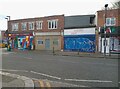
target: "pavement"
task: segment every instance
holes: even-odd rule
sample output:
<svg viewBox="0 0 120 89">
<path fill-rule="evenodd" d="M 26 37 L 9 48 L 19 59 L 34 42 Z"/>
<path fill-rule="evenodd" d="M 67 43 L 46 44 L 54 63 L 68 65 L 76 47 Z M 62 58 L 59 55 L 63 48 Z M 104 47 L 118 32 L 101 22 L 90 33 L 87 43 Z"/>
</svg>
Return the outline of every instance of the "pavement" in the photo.
<svg viewBox="0 0 120 89">
<path fill-rule="evenodd" d="M 105 57 L 103 53 L 97 53 L 99 52 L 93 53 L 80 52 L 76 52 L 64 51 L 57 51 L 53 54 L 56 55 L 66 56 L 70 56 L 83 57 L 87 57 L 96 58 L 100 58 L 113 59 L 119 59 L 120 58 L 120 54 L 116 54 L 112 53 L 110 54 L 106 54 Z"/>
<path fill-rule="evenodd" d="M 6 88 L 13 89 L 29 89 L 27 88 L 32 89 L 42 89 L 40 88 L 47 89 L 63 89 L 60 87 L 77 87 L 75 88 L 79 87 L 82 87 L 83 88 L 87 86 L 81 86 L 83 85 L 80 86 L 72 84 L 59 82 L 55 81 L 52 81 L 43 79 L 39 80 L 41 79 L 34 79 L 23 76 L 17 75 L 18 74 L 13 74 L 6 72 L 4 72 L 0 71 L 0 76 L 2 76 L 2 79 L 0 79 L 1 80 L 3 81 L 0 81 L 1 84 L 2 82 L 2 88 L 0 89 L 8 89 Z"/>
<path fill-rule="evenodd" d="M 0 71 L 0 76 L 2 76 L 2 80 L 1 78 L 2 81 L 1 80 L 0 82 L 2 82 L 2 88 L 2 89 L 6 88 L 15 89 L 24 89 L 29 87 L 30 89 L 34 89 L 34 84 L 33 80 L 27 77 L 18 75 L 17 74 L 13 74 L 5 72 Z"/>
<path fill-rule="evenodd" d="M 96 52 L 94 53 L 83 52 L 71 51 L 56 51 L 58 50 L 52 51 L 45 51 L 41 50 L 43 51 L 39 50 L 23 50 L 15 49 L 10 51 L 9 52 L 17 52 L 17 51 L 21 52 L 19 51 L 23 52 L 27 52 L 25 51 L 30 52 L 34 52 L 38 53 L 42 55 L 50 55 L 63 56 L 69 56 L 82 57 L 87 57 L 96 58 L 100 58 L 113 59 L 119 59 L 120 58 L 120 54 L 116 53 L 112 53 L 110 54 L 106 53 L 105 57 L 103 53 Z M 4 51 L 7 51 L 8 52 L 7 50 L 6 49 L 5 47 L 3 50 Z"/>
</svg>

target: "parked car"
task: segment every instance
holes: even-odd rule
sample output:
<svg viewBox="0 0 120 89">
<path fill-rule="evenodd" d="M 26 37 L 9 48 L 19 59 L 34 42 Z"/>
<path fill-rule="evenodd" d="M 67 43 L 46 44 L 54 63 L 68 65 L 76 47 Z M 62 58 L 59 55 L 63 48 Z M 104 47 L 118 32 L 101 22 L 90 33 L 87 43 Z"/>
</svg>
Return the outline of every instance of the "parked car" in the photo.
<svg viewBox="0 0 120 89">
<path fill-rule="evenodd" d="M 0 48 L 5 48 L 6 46 L 6 44 L 2 42 L 4 41 L 2 40 L 0 40 Z"/>
</svg>

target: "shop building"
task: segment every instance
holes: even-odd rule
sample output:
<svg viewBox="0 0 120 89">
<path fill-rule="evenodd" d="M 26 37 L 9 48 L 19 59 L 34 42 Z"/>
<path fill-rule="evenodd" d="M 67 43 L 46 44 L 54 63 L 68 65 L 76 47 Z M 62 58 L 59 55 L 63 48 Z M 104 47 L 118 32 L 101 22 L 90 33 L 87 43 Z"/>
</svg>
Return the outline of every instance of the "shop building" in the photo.
<svg viewBox="0 0 120 89">
<path fill-rule="evenodd" d="M 64 36 L 64 50 L 69 51 L 73 51 L 88 52 L 95 52 L 96 50 L 96 42 L 95 27 L 96 29 L 95 20 L 95 15 L 78 15 L 76 16 L 65 16 L 65 21 Z"/>
<path fill-rule="evenodd" d="M 28 49 L 45 50 L 53 50 L 53 48 L 56 50 L 62 50 L 63 48 L 63 36 L 64 20 L 64 15 L 53 15 L 55 16 L 50 16 L 34 18 L 22 19 L 16 20 L 12 20 L 8 21 L 8 27 L 9 41 L 11 45 L 12 48 L 24 49 Z"/>
<path fill-rule="evenodd" d="M 99 32 L 98 36 L 97 40 L 98 38 L 98 51 L 102 53 L 104 53 L 104 47 L 106 44 L 106 53 L 115 52 L 120 52 L 120 16 L 119 18 L 120 13 L 120 9 L 108 9 L 106 12 L 106 19 L 105 16 L 105 10 L 97 11 L 97 28 Z M 105 18 L 106 20 L 106 27 L 104 27 L 105 23 Z M 106 42 L 105 39 L 105 33 L 106 35 Z"/>
<path fill-rule="evenodd" d="M 36 50 L 63 50 L 63 37 L 64 21 L 64 15 L 55 15 L 57 16 L 52 16 L 44 17 L 40 19 L 42 23 L 41 24 L 40 30 L 36 32 L 35 33 L 35 44 Z"/>
</svg>

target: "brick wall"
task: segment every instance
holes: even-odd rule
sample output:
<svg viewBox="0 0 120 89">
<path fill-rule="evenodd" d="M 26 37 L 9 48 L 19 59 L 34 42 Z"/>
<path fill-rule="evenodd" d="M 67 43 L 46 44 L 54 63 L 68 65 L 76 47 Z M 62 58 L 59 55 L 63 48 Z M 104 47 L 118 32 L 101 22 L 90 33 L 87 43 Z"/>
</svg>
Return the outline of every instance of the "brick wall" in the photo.
<svg viewBox="0 0 120 89">
<path fill-rule="evenodd" d="M 1 31 L 1 38 L 4 39 L 6 38 L 4 34 L 5 32 L 6 31 Z"/>
<path fill-rule="evenodd" d="M 21 23 L 23 22 L 27 22 L 27 28 L 26 32 L 29 32 L 28 23 L 30 22 L 34 22 L 34 30 L 31 31 L 40 32 L 48 32 L 52 31 L 53 33 L 53 31 L 57 32 L 58 30 L 58 32 L 62 29 L 64 29 L 64 15 L 57 15 L 55 16 L 42 17 L 36 18 L 32 18 L 24 19 L 12 20 L 8 22 L 8 26 L 10 33 L 12 30 L 12 25 L 10 24 L 15 23 L 19 23 L 19 31 L 17 32 L 21 32 L 22 31 L 21 28 Z M 54 30 L 52 30 L 48 29 L 48 20 L 55 20 L 53 19 L 58 19 L 58 28 Z M 37 30 L 36 27 L 36 21 L 40 21 L 39 20 L 43 21 L 42 28 L 42 30 Z"/>
<path fill-rule="evenodd" d="M 116 25 L 114 26 L 120 26 L 120 9 L 116 9 L 112 10 L 107 10 L 107 14 L 106 17 L 109 18 L 107 17 L 111 18 L 109 17 L 115 17 L 116 19 Z M 97 23 L 97 27 L 101 27 L 104 26 L 105 20 L 104 13 L 106 12 L 104 10 L 102 11 L 97 11 L 98 15 L 97 18 L 98 16 L 97 20 L 98 18 Z"/>
</svg>

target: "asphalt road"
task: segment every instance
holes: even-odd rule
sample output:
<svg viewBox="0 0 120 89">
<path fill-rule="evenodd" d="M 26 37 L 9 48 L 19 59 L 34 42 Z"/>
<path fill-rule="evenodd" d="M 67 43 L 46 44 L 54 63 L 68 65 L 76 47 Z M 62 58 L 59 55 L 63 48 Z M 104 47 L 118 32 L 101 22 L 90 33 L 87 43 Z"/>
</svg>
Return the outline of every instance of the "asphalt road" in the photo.
<svg viewBox="0 0 120 89">
<path fill-rule="evenodd" d="M 29 77 L 35 79 L 46 79 L 51 81 L 55 81 L 65 83 L 69 83 L 75 85 L 93 87 L 118 87 L 118 59 L 106 59 L 98 58 L 80 57 L 62 56 L 56 56 L 50 55 L 44 52 L 45 53 L 42 53 L 38 51 L 24 51 L 22 52 L 3 52 L 2 57 L 2 67 L 3 71 L 6 71 Z"/>
</svg>

